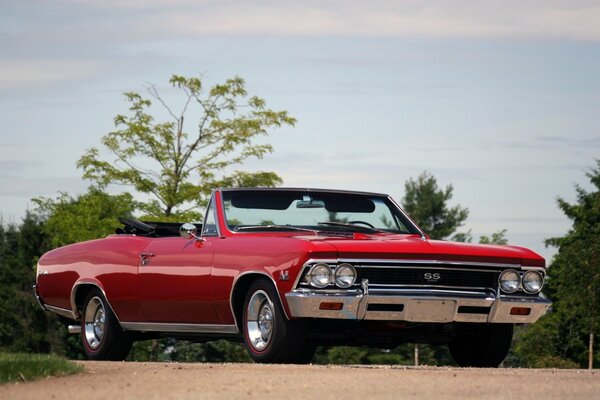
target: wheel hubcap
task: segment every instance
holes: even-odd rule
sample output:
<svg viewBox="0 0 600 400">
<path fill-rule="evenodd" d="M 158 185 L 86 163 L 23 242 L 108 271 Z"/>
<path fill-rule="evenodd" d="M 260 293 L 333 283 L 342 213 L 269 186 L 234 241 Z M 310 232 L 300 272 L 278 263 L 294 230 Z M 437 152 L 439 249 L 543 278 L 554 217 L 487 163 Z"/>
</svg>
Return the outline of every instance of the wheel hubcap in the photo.
<svg viewBox="0 0 600 400">
<path fill-rule="evenodd" d="M 272 303 L 266 292 L 262 290 L 257 290 L 252 296 L 248 304 L 247 311 L 247 318 L 246 327 L 250 344 L 255 350 L 260 351 L 264 350 L 268 345 L 271 339 L 273 331 L 274 308 Z"/>
<path fill-rule="evenodd" d="M 85 339 L 89 347 L 94 350 L 100 347 L 104 336 L 106 323 L 106 317 L 104 305 L 102 301 L 99 297 L 94 297 L 88 302 L 84 316 L 84 331 Z"/>
</svg>

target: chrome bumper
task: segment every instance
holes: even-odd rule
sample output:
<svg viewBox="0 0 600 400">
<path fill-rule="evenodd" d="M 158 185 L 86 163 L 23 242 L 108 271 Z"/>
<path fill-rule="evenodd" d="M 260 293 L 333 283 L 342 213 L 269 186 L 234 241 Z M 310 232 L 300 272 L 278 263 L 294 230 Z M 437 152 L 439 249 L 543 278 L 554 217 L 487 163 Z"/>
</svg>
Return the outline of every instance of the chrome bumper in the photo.
<svg viewBox="0 0 600 400">
<path fill-rule="evenodd" d="M 433 323 L 465 322 L 482 323 L 534 323 L 548 310 L 552 303 L 541 295 L 535 298 L 499 297 L 482 293 L 469 293 L 453 294 L 448 291 L 405 291 L 405 293 L 369 293 L 369 288 L 364 284 L 362 289 L 349 292 L 330 292 L 326 293 L 309 290 L 298 290 L 285 294 L 291 316 L 295 318 L 319 318 L 361 320 L 388 320 Z M 511 314 L 513 308 L 529 309 L 527 316 Z M 322 309 L 322 303 L 337 303 L 339 310 Z"/>
<path fill-rule="evenodd" d="M 37 292 L 37 284 L 34 284 L 32 287 L 33 294 L 36 300 L 39 305 L 43 310 L 47 310 L 45 306 Z"/>
</svg>

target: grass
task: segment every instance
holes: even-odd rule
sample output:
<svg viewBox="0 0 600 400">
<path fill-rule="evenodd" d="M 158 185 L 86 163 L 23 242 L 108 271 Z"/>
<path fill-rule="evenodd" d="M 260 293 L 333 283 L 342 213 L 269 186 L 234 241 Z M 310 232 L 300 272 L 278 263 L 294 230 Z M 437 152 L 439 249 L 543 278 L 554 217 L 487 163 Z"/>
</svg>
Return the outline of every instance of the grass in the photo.
<svg viewBox="0 0 600 400">
<path fill-rule="evenodd" d="M 83 371 L 82 367 L 60 356 L 49 354 L 6 353 L 0 351 L 0 384 L 17 381 L 25 382 L 56 375 L 60 376 L 74 374 Z"/>
</svg>

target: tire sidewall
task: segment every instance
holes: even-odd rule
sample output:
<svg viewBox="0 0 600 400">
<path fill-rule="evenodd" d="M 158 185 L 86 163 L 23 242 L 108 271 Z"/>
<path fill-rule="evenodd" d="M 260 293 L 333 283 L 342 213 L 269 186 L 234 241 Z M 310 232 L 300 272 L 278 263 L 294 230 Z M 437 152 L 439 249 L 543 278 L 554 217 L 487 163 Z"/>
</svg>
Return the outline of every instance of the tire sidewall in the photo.
<svg viewBox="0 0 600 400">
<path fill-rule="evenodd" d="M 255 361 L 262 362 L 270 362 L 279 357 L 277 353 L 281 350 L 281 346 L 285 345 L 284 340 L 286 327 L 285 324 L 285 318 L 277 293 L 270 282 L 263 279 L 257 279 L 250 287 L 244 301 L 243 318 L 242 329 L 246 346 L 250 355 Z M 247 327 L 248 319 L 248 305 L 250 298 L 258 291 L 263 291 L 267 294 L 273 309 L 273 325 L 271 337 L 266 347 L 262 350 L 257 350 L 251 345 Z"/>
<path fill-rule="evenodd" d="M 81 339 L 85 353 L 90 360 L 102 360 L 106 359 L 110 348 L 110 343 L 112 340 L 114 325 L 114 316 L 106 300 L 101 291 L 97 289 L 93 289 L 88 294 L 84 303 L 81 319 Z M 91 348 L 88 343 L 85 336 L 85 313 L 89 303 L 95 297 L 99 298 L 104 309 L 105 319 L 104 335 L 98 348 L 94 349 Z"/>
</svg>

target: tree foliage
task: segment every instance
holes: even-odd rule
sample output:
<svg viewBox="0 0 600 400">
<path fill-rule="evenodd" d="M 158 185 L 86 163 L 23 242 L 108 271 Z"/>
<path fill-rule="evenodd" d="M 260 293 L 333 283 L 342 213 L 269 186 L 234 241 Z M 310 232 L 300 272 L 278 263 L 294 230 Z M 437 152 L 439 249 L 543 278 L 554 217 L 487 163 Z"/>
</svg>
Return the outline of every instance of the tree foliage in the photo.
<svg viewBox="0 0 600 400">
<path fill-rule="evenodd" d="M 214 187 L 235 185 L 274 186 L 281 183 L 281 179 L 273 172 L 261 172 L 255 173 L 240 171 L 226 173 L 229 169 L 251 158 L 261 158 L 272 151 L 272 145 L 256 143 L 258 137 L 267 135 L 269 129 L 287 125 L 293 126 L 296 120 L 285 111 L 274 111 L 266 107 L 265 100 L 255 96 L 248 96 L 243 78 L 235 77 L 205 90 L 202 78 L 173 75 L 168 82 L 183 95 L 183 105 L 177 113 L 166 102 L 154 86 L 148 88 L 151 99 L 135 92 L 124 93 L 130 105 L 128 115 L 117 115 L 114 120 L 117 129 L 102 137 L 102 146 L 111 155 L 105 159 L 97 148 L 92 148 L 80 158 L 77 164 L 83 171 L 84 178 L 92 180 L 101 187 L 111 184 L 120 184 L 128 186 L 140 193 L 152 197 L 149 201 L 140 204 L 142 211 L 149 215 L 166 219 L 201 218 L 196 207 L 204 207 L 207 196 Z M 169 120 L 158 122 L 151 113 L 153 99 L 166 111 Z M 185 123 L 185 115 L 193 111 L 199 115 L 199 120 L 188 129 Z"/>
<path fill-rule="evenodd" d="M 480 235 L 478 244 L 485 244 L 506 245 L 508 244 L 508 240 L 506 236 L 507 229 L 503 229 L 493 233 L 489 236 L 485 235 Z M 455 233 L 452 237 L 453 241 L 470 243 L 474 240 L 471 233 L 471 229 L 466 232 Z"/>
<path fill-rule="evenodd" d="M 29 211 L 19 226 L 11 225 L 5 226 L 0 223 L 0 351 L 23 352 L 53 352 L 76 358 L 76 351 L 72 353 L 66 330 L 58 316 L 43 311 L 36 302 L 31 291 L 31 286 L 35 281 L 35 266 L 40 255 L 45 251 L 49 249 L 48 238 L 43 232 L 44 223 L 43 219 Z"/>
<path fill-rule="evenodd" d="M 421 228 L 433 239 L 441 239 L 446 238 L 453 234 L 458 227 L 462 226 L 468 216 L 468 209 L 457 205 L 453 207 L 448 207 L 448 202 L 452 199 L 453 193 L 453 188 L 450 184 L 444 189 L 439 188 L 435 177 L 431 174 L 427 172 L 423 172 L 416 180 L 410 179 L 405 183 L 405 194 L 402 200 L 402 207 Z"/>
<path fill-rule="evenodd" d="M 137 206 L 131 195 L 127 193 L 116 195 L 110 195 L 95 187 L 90 187 L 87 193 L 73 197 L 61 192 L 55 199 L 39 197 L 32 200 L 37 206 L 36 212 L 45 220 L 43 230 L 47 237 L 51 248 L 57 247 L 69 244 L 103 237 L 114 232 L 116 227 L 120 226 L 119 217 L 130 217 Z"/>
<path fill-rule="evenodd" d="M 569 361 L 583 367 L 587 366 L 589 334 L 596 335 L 600 318 L 600 159 L 597 165 L 586 174 L 592 187 L 591 191 L 586 190 L 579 185 L 575 185 L 576 203 L 570 203 L 560 197 L 557 201 L 559 209 L 571 220 L 571 227 L 565 236 L 548 239 L 546 244 L 558 247 L 558 251 L 548 271 L 548 284 L 545 292 L 553 301 L 553 313 L 547 315 L 533 328 L 524 333 L 523 340 L 534 341 L 539 336 L 546 337 L 546 346 L 545 357 L 532 357 L 526 361 L 533 365 L 538 365 L 544 363 L 545 358 L 552 357 Z M 598 363 L 600 358 L 595 354 L 593 362 Z"/>
</svg>

